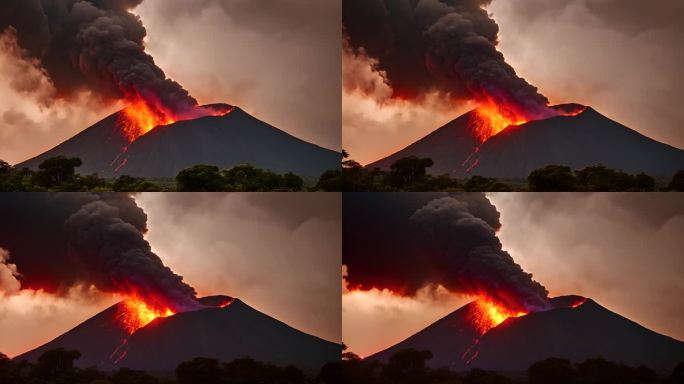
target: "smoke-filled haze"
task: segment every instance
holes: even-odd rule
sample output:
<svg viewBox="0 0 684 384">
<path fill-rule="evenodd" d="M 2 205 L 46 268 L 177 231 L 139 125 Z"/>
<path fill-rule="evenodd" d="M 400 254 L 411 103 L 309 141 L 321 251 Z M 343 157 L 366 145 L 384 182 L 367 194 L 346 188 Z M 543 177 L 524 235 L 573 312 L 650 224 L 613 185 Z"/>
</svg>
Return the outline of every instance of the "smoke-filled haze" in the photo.
<svg viewBox="0 0 684 384">
<path fill-rule="evenodd" d="M 0 260 L 0 351 L 11 356 L 24 352 L 61 334 L 130 293 L 152 297 L 178 311 L 193 309 L 195 292 L 200 296 L 220 294 L 237 297 L 254 307 L 305 332 L 333 341 L 340 341 L 340 196 L 321 194 L 314 196 L 304 194 L 256 194 L 140 194 L 133 199 L 123 194 L 96 195 L 84 194 L 12 194 L 0 198 L 0 205 L 7 214 L 1 222 Z M 19 219 L 9 217 L 15 213 L 21 215 Z"/>
<path fill-rule="evenodd" d="M 684 340 L 684 306 L 679 298 L 684 294 L 684 286 L 681 277 L 684 272 L 684 260 L 680 256 L 684 241 L 680 235 L 684 222 L 684 201 L 675 194 L 579 194 L 492 193 L 486 196 L 500 213 L 501 227 L 497 233 L 504 251 L 511 255 L 520 266 L 548 289 L 550 297 L 568 294 L 575 294 L 590 297 L 605 307 L 660 333 Z M 353 290 L 354 268 L 344 270 L 347 275 L 343 297 L 343 339 L 353 352 L 366 356 L 397 343 L 472 300 L 472 296 L 449 290 L 443 286 L 425 286 L 412 295 L 399 295 L 379 284 L 372 290 Z M 412 267 L 419 276 L 429 260 L 404 267 L 397 258 L 387 270 L 406 270 Z M 372 249 L 372 241 L 365 249 Z"/>
<path fill-rule="evenodd" d="M 471 19 L 473 14 L 462 10 L 483 4 L 498 27 L 498 35 L 495 27 L 486 21 L 480 23 L 480 43 L 498 36 L 497 48 L 518 75 L 537 88 L 552 103 L 577 102 L 591 106 L 610 117 L 652 138 L 684 149 L 684 136 L 680 128 L 684 112 L 674 106 L 684 102 L 684 78 L 679 70 L 684 64 L 684 55 L 678 46 L 684 31 L 680 21 L 684 14 L 684 5 L 679 2 L 664 0 L 650 1 L 647 7 L 640 0 L 524 0 L 512 2 L 503 0 L 482 1 L 422 0 L 411 17 L 421 23 L 440 13 L 426 10 L 456 7 L 458 16 L 449 16 L 445 22 L 451 22 L 450 33 L 437 36 L 461 36 L 463 19 Z M 456 86 L 453 80 L 435 76 L 434 55 L 422 45 L 434 40 L 435 27 L 426 28 L 422 34 L 411 34 L 412 40 L 403 35 L 412 25 L 404 15 L 389 27 L 382 23 L 369 23 L 378 13 L 369 10 L 381 0 L 367 3 L 368 10 L 364 16 L 357 15 L 350 24 L 370 25 L 375 33 L 363 30 L 372 40 L 361 41 L 369 47 L 361 50 L 345 41 L 343 51 L 343 147 L 364 165 L 401 149 L 475 106 L 477 97 L 470 101 L 454 100 L 454 96 L 468 96 L 458 92 L 463 77 L 459 74 Z M 420 91 L 418 98 L 407 98 L 406 88 Z M 438 45 L 440 54 L 459 49 L 457 44 L 443 49 Z M 395 76 L 403 69 L 413 76 Z M 485 65 L 488 61 L 480 56 L 476 62 Z M 452 64 L 441 56 L 440 64 Z M 379 49 L 381 45 L 389 48 L 385 52 Z M 345 20 L 353 18 L 345 13 Z"/>
<path fill-rule="evenodd" d="M 77 1 L 73 0 L 10 0 L 2 5 L 0 45 L 0 159 L 16 163 L 49 149 L 125 105 L 125 101 L 111 101 L 141 96 L 159 110 L 170 110 L 178 117 L 191 117 L 198 113 L 194 108 L 195 103 L 225 102 L 240 106 L 248 112 L 298 137 L 332 149 L 340 148 L 340 62 L 339 57 L 340 5 L 335 2 L 313 2 L 306 0 L 284 0 L 255 7 L 252 2 L 241 0 L 166 1 L 148 0 Z"/>
</svg>

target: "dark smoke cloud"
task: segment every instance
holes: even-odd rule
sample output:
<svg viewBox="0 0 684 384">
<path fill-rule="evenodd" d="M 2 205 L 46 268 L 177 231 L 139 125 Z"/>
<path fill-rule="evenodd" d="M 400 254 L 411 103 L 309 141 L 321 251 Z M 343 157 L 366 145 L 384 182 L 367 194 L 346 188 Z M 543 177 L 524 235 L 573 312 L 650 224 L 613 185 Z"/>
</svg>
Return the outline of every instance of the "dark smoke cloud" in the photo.
<svg viewBox="0 0 684 384">
<path fill-rule="evenodd" d="M 500 227 L 499 213 L 483 194 L 345 194 L 343 204 L 343 262 L 348 268 L 347 280 L 351 288 L 386 288 L 403 295 L 412 296 L 422 287 L 438 283 L 453 292 L 475 295 L 484 295 L 514 310 L 542 310 L 549 307 L 546 289 L 521 268 L 503 248 L 495 232 Z"/>
<path fill-rule="evenodd" d="M 4 213 L 0 221 L 0 247 L 9 251 L 11 263 L 16 265 L 23 288 L 43 289 L 48 292 L 59 294 L 66 293 L 69 288 L 83 283 L 96 286 L 101 291 L 138 295 L 150 305 L 181 311 L 196 308 L 195 291 L 164 264 L 159 257 L 152 252 L 149 244 L 143 237 L 146 227 L 147 217 L 144 211 L 138 207 L 131 196 L 124 194 L 108 194 L 100 195 L 76 193 L 67 194 L 8 194 L 0 200 L 0 212 Z"/>
<path fill-rule="evenodd" d="M 187 115 L 193 112 L 197 102 L 183 87 L 168 78 L 144 49 L 144 39 L 146 31 L 139 17 L 127 11 L 143 1 L 138 0 L 4 0 L 0 4 L 0 32 L 10 28 L 15 34 L 26 58 L 39 60 L 40 64 L 53 83 L 58 97 L 70 97 L 84 90 L 90 90 L 104 99 L 142 98 L 159 112 Z"/>
<path fill-rule="evenodd" d="M 433 90 L 443 91 L 456 99 L 473 99 L 479 102 L 491 101 L 507 107 L 512 112 L 526 116 L 540 118 L 555 114 L 548 106 L 548 100 L 515 72 L 496 48 L 498 31 L 498 26 L 482 7 L 489 4 L 492 0 L 345 0 L 343 4 L 343 22 L 346 34 L 352 46 L 379 60 L 377 69 L 385 72 L 394 89 L 394 97 L 407 98 L 418 98 Z"/>
</svg>

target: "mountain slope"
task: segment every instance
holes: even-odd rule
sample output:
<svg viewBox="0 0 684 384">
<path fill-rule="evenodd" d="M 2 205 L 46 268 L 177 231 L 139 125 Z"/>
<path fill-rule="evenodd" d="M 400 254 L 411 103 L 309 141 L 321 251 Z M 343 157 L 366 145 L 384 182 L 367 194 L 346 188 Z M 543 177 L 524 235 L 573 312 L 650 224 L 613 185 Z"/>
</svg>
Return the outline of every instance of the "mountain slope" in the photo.
<svg viewBox="0 0 684 384">
<path fill-rule="evenodd" d="M 598 164 L 632 173 L 645 172 L 654 176 L 670 176 L 684 167 L 684 151 L 651 139 L 623 125 L 611 120 L 589 107 L 583 112 L 574 116 L 559 116 L 548 119 L 528 122 L 519 126 L 508 127 L 479 146 L 468 125 L 472 111 L 463 115 L 402 150 L 386 158 L 370 164 L 366 167 L 387 169 L 397 159 L 413 155 L 432 158 L 435 165 L 427 170 L 432 174 L 449 174 L 454 177 L 466 177 L 474 175 L 505 178 L 526 178 L 532 170 L 548 165 L 566 165 L 576 169 Z M 554 108 L 563 109 L 567 105 L 561 105 Z"/>
<path fill-rule="evenodd" d="M 175 177 L 180 170 L 198 164 L 216 165 L 220 168 L 229 168 L 241 164 L 249 163 L 257 167 L 280 173 L 291 172 L 304 176 L 317 177 L 327 170 L 340 168 L 341 154 L 304 141 L 290 135 L 251 116 L 239 108 L 223 116 L 210 116 L 192 120 L 180 121 L 170 125 L 157 127 L 129 144 L 121 132 L 119 122 L 121 111 L 110 116 L 49 151 L 18 165 L 35 170 L 41 162 L 48 158 L 60 155 L 82 158 L 83 166 L 76 170 L 82 174 L 98 173 L 104 177 L 114 177 L 124 174 L 139 177 Z"/>
<path fill-rule="evenodd" d="M 472 303 L 461 308 L 398 344 L 367 358 L 385 360 L 401 349 L 412 348 L 432 351 L 434 357 L 426 362 L 432 367 L 448 367 L 453 370 L 460 371 L 476 367 L 500 371 L 524 371 L 532 363 L 550 357 L 566 358 L 576 362 L 599 356 L 612 360 L 634 365 L 645 364 L 653 368 L 670 369 L 679 362 L 684 361 L 684 343 L 649 330 L 604 308 L 590 298 L 576 309 L 556 303 L 556 309 L 544 312 L 533 313 L 517 318 L 510 318 L 491 330 L 474 342 L 477 337 L 468 322 L 468 312 L 474 308 Z M 467 364 L 469 357 L 474 359 Z"/>
<path fill-rule="evenodd" d="M 224 308 L 210 307 L 196 311 L 180 313 L 166 318 L 158 318 L 127 337 L 115 320 L 116 304 L 49 343 L 15 358 L 17 360 L 35 360 L 46 350 L 61 347 L 80 350 L 83 356 L 76 363 L 83 367 L 94 365 L 106 370 L 124 367 L 149 371 L 173 371 L 179 363 L 198 357 L 210 357 L 225 362 L 238 358 L 248 356 L 260 361 L 268 362 L 278 365 L 293 365 L 306 370 L 317 370 L 327 362 L 340 361 L 341 346 L 301 332 L 250 307 L 242 301 L 236 299 Z M 202 302 L 211 305 L 208 298 Z"/>
</svg>

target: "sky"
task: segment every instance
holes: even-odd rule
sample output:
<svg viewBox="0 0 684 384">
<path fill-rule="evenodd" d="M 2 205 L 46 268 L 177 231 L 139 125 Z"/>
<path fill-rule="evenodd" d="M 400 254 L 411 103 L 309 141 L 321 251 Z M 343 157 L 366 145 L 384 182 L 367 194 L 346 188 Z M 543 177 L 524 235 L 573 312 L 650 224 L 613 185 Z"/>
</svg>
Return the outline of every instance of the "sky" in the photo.
<svg viewBox="0 0 684 384">
<path fill-rule="evenodd" d="M 684 280 L 684 259 L 681 254 L 684 244 L 680 229 L 684 226 L 684 200 L 676 194 L 584 193 L 492 193 L 487 196 L 500 212 L 501 228 L 498 233 L 504 249 L 528 272 L 548 289 L 551 296 L 576 294 L 591 298 L 604 307 L 659 333 L 684 341 Z M 389 291 L 374 290 L 368 291 L 349 290 L 345 288 L 342 301 L 343 339 L 350 350 L 362 356 L 366 356 L 396 344 L 472 300 L 472 298 L 447 292 L 444 288 L 425 287 L 413 297 L 400 297 Z"/>
<path fill-rule="evenodd" d="M 146 44 L 147 50 L 167 75 L 185 87 L 201 104 L 225 102 L 238 106 L 254 116 L 295 136 L 327 148 L 339 150 L 341 141 L 340 86 L 340 65 L 341 3 L 337 1 L 285 0 L 263 0 L 258 3 L 246 0 L 146 0 L 132 12 L 141 17 L 147 31 Z M 121 108 L 122 104 L 104 105 L 85 92 L 70 100 L 53 98 L 54 92 L 44 74 L 32 63 L 19 58 L 17 48 L 6 33 L 0 36 L 0 159 L 15 164 L 46 151 Z"/>
<path fill-rule="evenodd" d="M 341 342 L 340 303 L 341 197 L 337 194 L 319 194 L 289 193 L 285 194 L 235 193 L 198 194 L 146 193 L 135 196 L 136 203 L 146 212 L 148 232 L 145 237 L 165 264 L 197 290 L 199 296 L 226 295 L 238 298 L 254 308 L 307 333 L 335 342 Z M 9 248 L 9 262 L 4 251 L 0 255 L 0 352 L 12 356 L 25 352 L 55 338 L 118 301 L 120 297 L 99 292 L 92 288 L 74 287 L 60 296 L 13 287 L 6 268 L 12 265 L 12 250 Z"/>
<path fill-rule="evenodd" d="M 573 102 L 589 105 L 601 113 L 651 138 L 684 149 L 684 132 L 681 128 L 684 110 L 675 106 L 684 104 L 684 51 L 678 48 L 684 35 L 684 3 L 670 0 L 649 1 L 646 6 L 642 0 L 493 0 L 487 8 L 499 26 L 499 49 L 518 74 L 537 87 L 554 104 Z M 393 89 L 378 72 L 373 72 L 374 58 L 348 49 L 343 44 L 343 146 L 356 161 L 366 164 L 396 152 L 476 106 L 468 102 L 452 102 L 435 92 L 417 102 L 389 98 Z"/>
</svg>

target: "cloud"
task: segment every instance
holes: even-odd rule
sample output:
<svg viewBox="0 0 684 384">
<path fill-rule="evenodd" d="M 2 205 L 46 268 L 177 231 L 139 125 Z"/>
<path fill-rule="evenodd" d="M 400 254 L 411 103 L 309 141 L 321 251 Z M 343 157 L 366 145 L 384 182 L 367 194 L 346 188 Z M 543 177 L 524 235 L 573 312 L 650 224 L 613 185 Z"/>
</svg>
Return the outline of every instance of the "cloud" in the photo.
<svg viewBox="0 0 684 384">
<path fill-rule="evenodd" d="M 9 253 L 7 250 L 0 248 L 0 297 L 7 295 L 15 294 L 20 291 L 21 285 L 18 279 L 19 275 L 16 265 L 8 263 L 9 257 Z"/>
<path fill-rule="evenodd" d="M 180 274 L 197 289 L 199 295 L 224 294 L 240 298 L 248 304 L 301 330 L 332 341 L 340 342 L 340 294 L 341 204 L 339 194 L 312 194 L 302 193 L 274 194 L 143 194 L 135 198 L 149 215 L 147 237 L 156 252 L 164 255 L 164 262 Z"/>
</svg>

